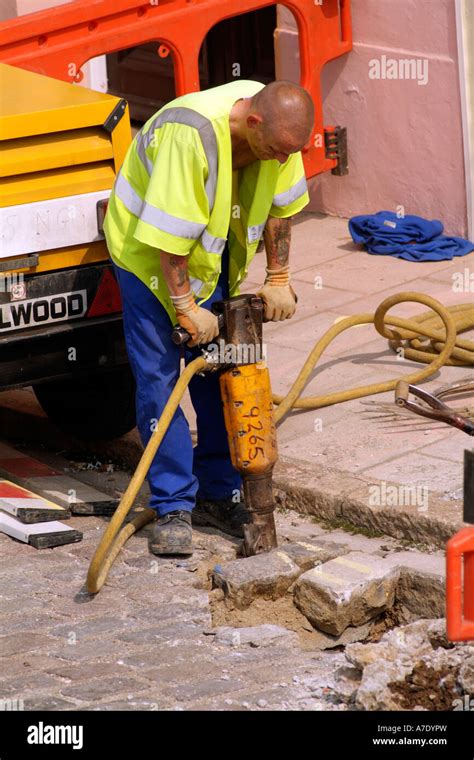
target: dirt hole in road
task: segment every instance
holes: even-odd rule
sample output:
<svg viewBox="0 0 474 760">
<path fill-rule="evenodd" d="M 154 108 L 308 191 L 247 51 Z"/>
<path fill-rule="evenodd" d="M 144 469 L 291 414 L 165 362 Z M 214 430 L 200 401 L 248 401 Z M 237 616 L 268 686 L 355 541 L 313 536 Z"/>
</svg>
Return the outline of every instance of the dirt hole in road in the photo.
<svg viewBox="0 0 474 760">
<path fill-rule="evenodd" d="M 383 574 L 369 586 L 354 586 L 354 595 L 350 602 L 350 607 L 334 613 L 333 630 L 345 618 L 355 620 L 338 635 L 326 632 L 332 629 L 323 625 L 321 630 L 311 615 L 306 616 L 308 607 L 310 612 L 320 607 L 325 618 L 330 620 L 333 600 L 315 596 L 313 600 L 302 595 L 300 580 L 301 574 L 319 565 L 311 554 L 318 551 L 339 550 L 339 543 L 327 544 L 318 541 L 287 544 L 265 562 L 257 562 L 257 556 L 247 560 L 238 555 L 237 546 L 216 545 L 214 540 L 208 542 L 207 535 L 200 548 L 203 553 L 194 559 L 195 585 L 208 592 L 211 617 L 213 627 L 247 628 L 271 624 L 297 633 L 301 646 L 307 649 L 342 649 L 348 644 L 356 642 L 376 643 L 390 630 L 414 622 L 422 617 L 433 618 L 442 616 L 444 607 L 444 588 L 437 577 L 424 574 L 424 565 L 420 575 L 412 567 Z M 288 575 L 287 555 L 297 558 L 300 569 L 299 577 Z M 356 556 L 356 561 L 341 561 L 341 566 L 358 569 L 360 561 Z M 373 560 L 375 565 L 380 560 L 376 556 Z M 245 562 L 253 563 L 247 568 Z"/>
<path fill-rule="evenodd" d="M 256 599 L 247 609 L 238 609 L 220 588 L 214 588 L 209 591 L 209 598 L 213 627 L 228 626 L 237 628 L 273 624 L 298 633 L 301 647 L 306 650 L 343 648 L 346 644 L 357 641 L 374 643 L 379 641 L 387 631 L 417 619 L 415 615 L 411 614 L 403 607 L 396 605 L 370 621 L 367 625 L 356 628 L 349 627 L 340 637 L 332 636 L 316 629 L 295 605 L 291 589 L 286 595 L 275 600 Z"/>
<path fill-rule="evenodd" d="M 413 710 L 415 706 L 431 711 L 447 711 L 452 710 L 453 701 L 460 695 L 456 683 L 456 675 L 450 667 L 444 667 L 439 670 L 431 667 L 421 660 L 415 666 L 412 672 L 402 682 L 392 682 L 388 684 L 393 693 L 399 695 L 401 710 Z"/>
<path fill-rule="evenodd" d="M 275 600 L 256 599 L 246 610 L 237 609 L 230 600 L 225 600 L 223 592 L 219 589 L 213 589 L 209 596 L 213 626 L 250 627 L 265 624 L 274 624 L 298 633 L 302 645 L 310 645 L 315 631 L 307 619 L 296 607 L 293 602 L 293 594 L 288 594 Z"/>
</svg>

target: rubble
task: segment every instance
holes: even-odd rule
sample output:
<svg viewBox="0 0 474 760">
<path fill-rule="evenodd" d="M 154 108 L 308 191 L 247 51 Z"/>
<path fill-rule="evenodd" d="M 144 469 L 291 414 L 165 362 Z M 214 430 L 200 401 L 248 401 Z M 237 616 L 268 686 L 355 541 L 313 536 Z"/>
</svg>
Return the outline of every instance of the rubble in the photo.
<svg viewBox="0 0 474 760">
<path fill-rule="evenodd" d="M 446 639 L 444 619 L 421 620 L 387 632 L 378 643 L 364 644 L 356 643 L 346 646 L 345 655 L 349 663 L 360 670 L 361 682 L 355 694 L 354 707 L 360 710 L 444 710 L 455 709 L 457 700 L 462 700 L 466 687 L 472 685 L 474 646 L 462 643 L 454 645 Z"/>
</svg>

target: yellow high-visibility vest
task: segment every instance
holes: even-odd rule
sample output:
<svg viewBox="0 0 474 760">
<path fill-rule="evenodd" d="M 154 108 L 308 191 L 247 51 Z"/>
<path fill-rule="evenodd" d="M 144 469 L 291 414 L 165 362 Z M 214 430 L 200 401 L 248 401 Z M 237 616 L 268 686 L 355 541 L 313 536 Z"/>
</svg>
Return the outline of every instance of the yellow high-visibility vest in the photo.
<svg viewBox="0 0 474 760">
<path fill-rule="evenodd" d="M 249 80 L 239 80 L 218 87 L 181 96 L 165 106 L 148 120 L 132 141 L 122 167 L 117 176 L 107 209 L 104 230 L 110 254 L 116 264 L 136 275 L 159 298 L 174 324 L 176 316 L 160 266 L 159 250 L 178 255 L 189 255 L 188 268 L 191 287 L 199 304 L 208 299 L 215 289 L 221 268 L 221 257 L 228 238 L 230 252 L 229 279 L 230 295 L 236 295 L 260 240 L 268 217 L 290 217 L 306 206 L 309 200 L 301 153 L 294 153 L 281 165 L 277 160 L 257 161 L 233 173 L 229 115 L 234 103 L 241 98 L 251 97 L 265 85 Z"/>
</svg>

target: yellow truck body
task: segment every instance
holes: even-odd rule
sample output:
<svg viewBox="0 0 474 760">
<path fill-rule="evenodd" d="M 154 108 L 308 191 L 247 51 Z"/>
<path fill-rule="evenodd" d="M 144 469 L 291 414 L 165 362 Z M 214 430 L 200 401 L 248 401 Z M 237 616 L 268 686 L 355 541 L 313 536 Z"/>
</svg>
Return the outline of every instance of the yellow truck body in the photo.
<svg viewBox="0 0 474 760">
<path fill-rule="evenodd" d="M 120 298 L 101 227 L 108 197 L 131 140 L 131 130 L 127 103 L 119 97 L 100 93 L 6 64 L 0 66 L 0 389 L 32 384 L 43 407 L 55 419 L 67 412 L 73 428 L 87 435 L 85 417 L 92 418 L 113 393 L 116 387 L 133 391 L 133 383 L 127 361 L 122 332 Z M 101 427 L 113 420 L 105 415 Z"/>
</svg>

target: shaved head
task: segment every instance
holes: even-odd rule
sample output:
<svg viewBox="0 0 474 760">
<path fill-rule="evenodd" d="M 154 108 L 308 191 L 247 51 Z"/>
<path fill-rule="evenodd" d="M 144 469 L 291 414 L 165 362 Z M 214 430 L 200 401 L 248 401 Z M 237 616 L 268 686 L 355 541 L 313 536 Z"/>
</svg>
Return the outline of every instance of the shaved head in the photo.
<svg viewBox="0 0 474 760">
<path fill-rule="evenodd" d="M 229 115 L 229 124 L 232 142 L 233 166 L 241 167 L 256 159 L 263 161 L 275 160 L 282 164 L 288 160 L 289 156 L 302 150 L 309 143 L 314 123 L 314 108 L 311 96 L 303 87 L 288 81 L 280 80 L 268 84 L 251 97 L 238 99 L 234 104 Z"/>
<path fill-rule="evenodd" d="M 276 138 L 289 146 L 294 145 L 301 147 L 309 140 L 314 121 L 314 107 L 312 99 L 308 92 L 301 86 L 288 81 L 281 80 L 270 83 L 252 97 L 249 113 L 260 116 L 263 130 L 269 135 Z"/>
</svg>

